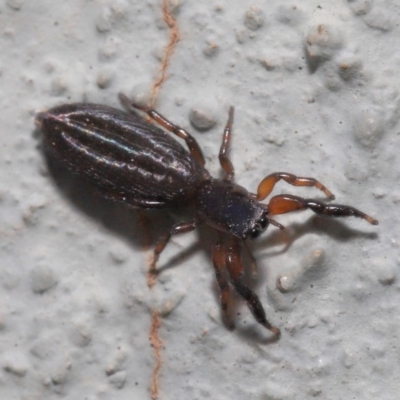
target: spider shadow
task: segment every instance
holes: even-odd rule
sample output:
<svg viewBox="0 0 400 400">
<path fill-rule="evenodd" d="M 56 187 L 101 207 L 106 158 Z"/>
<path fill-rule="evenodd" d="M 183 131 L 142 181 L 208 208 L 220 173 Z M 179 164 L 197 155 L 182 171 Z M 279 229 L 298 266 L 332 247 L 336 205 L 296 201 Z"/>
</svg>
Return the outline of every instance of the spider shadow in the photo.
<svg viewBox="0 0 400 400">
<path fill-rule="evenodd" d="M 270 251 L 263 254 L 263 258 L 271 258 L 286 253 L 295 242 L 306 235 L 312 234 L 325 235 L 330 237 L 333 241 L 346 242 L 359 238 L 370 240 L 376 239 L 379 235 L 375 232 L 368 232 L 350 227 L 342 220 L 332 220 L 334 219 L 313 215 L 304 223 L 293 223 L 284 230 L 277 230 L 273 231 L 267 236 L 264 239 L 250 245 L 251 251 L 253 253 L 261 249 L 270 249 L 279 246 L 284 246 L 276 251 Z M 238 336 L 247 341 L 256 342 L 260 344 L 269 344 L 277 341 L 276 337 L 266 334 L 265 329 L 255 322 L 248 325 L 241 324 L 236 329 Z M 258 268 L 257 276 L 257 280 L 251 279 L 248 273 L 244 278 L 244 282 L 256 293 L 258 288 L 264 284 L 267 279 L 267 269 L 262 268 Z M 238 309 L 243 301 L 235 292 L 230 307 L 230 318 L 234 313 L 239 314 Z M 248 314 L 245 318 L 253 318 L 247 309 Z M 270 321 L 274 319 L 267 316 Z"/>
<path fill-rule="evenodd" d="M 269 249 L 284 245 L 280 250 L 266 252 L 263 257 L 273 257 L 287 252 L 294 243 L 305 235 L 314 234 L 329 236 L 333 241 L 346 242 L 358 238 L 373 240 L 378 236 L 376 232 L 367 232 L 349 227 L 344 221 L 313 215 L 304 223 L 293 223 L 284 230 L 273 230 L 264 239 L 254 243 L 249 243 L 252 254 L 261 249 Z M 243 307 L 244 300 L 232 288 L 227 319 L 225 321 L 221 310 L 219 316 L 228 330 L 236 329 L 236 333 L 244 340 L 265 344 L 273 343 L 277 341 L 276 337 L 270 335 L 266 336 L 264 328 L 255 322 L 248 325 L 241 324 L 235 327 L 235 317 L 241 314 L 239 308 Z M 170 258 L 167 262 L 157 268 L 157 274 L 184 264 L 198 251 L 203 251 L 208 257 L 208 263 L 212 266 L 211 253 L 212 244 L 219 238 L 216 231 L 206 226 L 200 226 L 198 232 L 199 240 Z M 267 269 L 258 268 L 256 282 L 249 272 L 251 268 L 246 268 L 251 262 L 245 251 L 243 261 L 245 265 L 245 274 L 242 281 L 255 291 L 267 280 Z M 220 305 L 220 290 L 214 277 L 211 285 L 216 304 Z M 254 318 L 245 306 L 246 318 Z"/>
<path fill-rule="evenodd" d="M 153 209 L 149 210 L 139 210 L 121 202 L 115 201 L 105 198 L 103 194 L 92 184 L 82 177 L 72 172 L 61 162 L 54 157 L 51 152 L 41 149 L 51 181 L 74 208 L 79 212 L 100 223 L 103 227 L 125 240 L 136 249 L 143 250 L 154 245 L 162 233 L 168 231 L 174 223 L 174 216 L 170 211 Z"/>
<path fill-rule="evenodd" d="M 181 250 L 167 261 L 158 267 L 157 268 L 157 274 L 161 274 L 163 272 L 177 267 L 183 264 L 188 260 L 196 253 L 200 251 L 207 255 L 207 264 L 212 265 L 211 254 L 212 245 L 217 241 L 218 237 L 218 233 L 214 228 L 209 227 L 205 224 L 200 224 L 196 231 L 198 239 L 188 247 L 182 250 Z"/>
<path fill-rule="evenodd" d="M 272 232 L 265 238 L 253 247 L 257 249 L 261 248 L 264 249 L 284 245 L 282 249 L 268 253 L 268 256 L 274 256 L 286 253 L 293 244 L 302 237 L 306 235 L 313 234 L 328 236 L 334 241 L 343 243 L 348 242 L 357 238 L 361 238 L 369 240 L 375 240 L 379 235 L 375 232 L 367 232 L 364 230 L 356 229 L 348 226 L 343 219 L 340 220 L 316 215 L 312 215 L 305 223 L 293 223 L 286 227 L 286 229 Z"/>
</svg>

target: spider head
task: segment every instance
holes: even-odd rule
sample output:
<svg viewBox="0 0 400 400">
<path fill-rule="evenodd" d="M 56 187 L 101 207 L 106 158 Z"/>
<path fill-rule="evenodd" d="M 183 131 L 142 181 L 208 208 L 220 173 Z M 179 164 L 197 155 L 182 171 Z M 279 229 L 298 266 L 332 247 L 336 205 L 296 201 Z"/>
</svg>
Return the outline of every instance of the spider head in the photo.
<svg viewBox="0 0 400 400">
<path fill-rule="evenodd" d="M 258 201 L 242 187 L 233 183 L 220 180 L 211 180 L 204 183 L 201 187 L 198 194 L 196 207 L 199 217 L 210 225 L 221 231 L 225 232 L 243 240 L 257 238 L 261 233 L 267 229 L 270 221 L 268 217 L 268 209 Z"/>
<path fill-rule="evenodd" d="M 248 230 L 244 232 L 244 236 L 243 239 L 249 239 L 253 240 L 257 238 L 268 228 L 269 224 L 269 220 L 267 216 L 267 212 L 265 209 L 264 211 L 258 219 L 254 220 Z"/>
</svg>

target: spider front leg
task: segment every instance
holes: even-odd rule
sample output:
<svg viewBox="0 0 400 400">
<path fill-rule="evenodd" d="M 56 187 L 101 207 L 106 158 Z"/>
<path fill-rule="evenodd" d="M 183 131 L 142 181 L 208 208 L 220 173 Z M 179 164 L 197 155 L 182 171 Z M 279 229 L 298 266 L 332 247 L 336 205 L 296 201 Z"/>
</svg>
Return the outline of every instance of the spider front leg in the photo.
<svg viewBox="0 0 400 400">
<path fill-rule="evenodd" d="M 234 324 L 229 317 L 228 312 L 229 299 L 230 299 L 231 288 L 226 275 L 225 266 L 225 250 L 221 241 L 214 244 L 212 251 L 212 258 L 216 276 L 217 281 L 220 291 L 220 300 L 223 320 L 225 325 L 230 329 L 234 329 Z"/>
<path fill-rule="evenodd" d="M 355 208 L 350 206 L 338 204 L 328 204 L 312 199 L 304 199 L 300 197 L 291 195 L 280 195 L 272 197 L 268 205 L 268 215 L 275 215 L 287 213 L 292 211 L 309 209 L 318 214 L 331 217 L 349 217 L 349 216 L 361 218 L 373 225 L 378 225 L 378 221 L 370 216 Z"/>
<path fill-rule="evenodd" d="M 280 337 L 280 330 L 269 322 L 266 318 L 265 311 L 258 297 L 248 286 L 241 282 L 244 272 L 244 267 L 241 258 L 242 247 L 240 241 L 234 238 L 226 249 L 225 258 L 226 267 L 232 283 L 237 293 L 246 301 L 247 305 L 257 322 L 269 330 L 278 338 Z"/>
<path fill-rule="evenodd" d="M 335 197 L 322 183 L 317 180 L 313 178 L 305 177 L 299 177 L 289 173 L 281 172 L 277 172 L 269 175 L 262 180 L 258 187 L 257 192 L 257 200 L 260 201 L 264 200 L 272 191 L 276 183 L 281 180 L 285 181 L 291 185 L 296 186 L 300 186 L 315 187 L 323 192 L 330 199 L 334 199 Z"/>
<path fill-rule="evenodd" d="M 120 100 L 125 107 L 138 109 L 148 114 L 150 117 L 167 130 L 173 133 L 179 137 L 185 140 L 191 154 L 197 161 L 200 165 L 205 166 L 205 160 L 202 152 L 200 147 L 194 137 L 188 132 L 184 129 L 174 124 L 167 119 L 158 112 L 150 107 L 140 105 L 132 101 L 124 94 L 120 93 L 119 96 Z"/>
</svg>

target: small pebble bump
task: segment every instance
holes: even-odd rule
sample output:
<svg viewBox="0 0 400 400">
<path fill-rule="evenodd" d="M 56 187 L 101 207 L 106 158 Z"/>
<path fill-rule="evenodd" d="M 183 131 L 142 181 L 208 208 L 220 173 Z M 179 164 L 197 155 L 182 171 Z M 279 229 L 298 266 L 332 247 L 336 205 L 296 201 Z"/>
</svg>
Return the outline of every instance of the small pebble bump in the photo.
<svg viewBox="0 0 400 400">
<path fill-rule="evenodd" d="M 86 347 L 91 343 L 92 339 L 92 331 L 91 327 L 88 322 L 85 318 L 81 318 L 81 319 L 73 321 L 71 328 L 69 337 L 71 341 L 75 346 L 80 347 Z"/>
<path fill-rule="evenodd" d="M 299 288 L 302 285 L 303 281 L 308 281 L 310 277 L 310 274 L 315 274 L 319 272 L 324 265 L 325 261 L 325 251 L 321 249 L 316 249 L 303 258 L 299 264 L 298 268 L 297 268 L 286 274 L 282 275 L 277 278 L 277 289 L 282 293 L 289 292 Z"/>
<path fill-rule="evenodd" d="M 22 5 L 22 0 L 7 0 L 6 4 L 12 9 L 17 11 L 21 9 Z"/>
<path fill-rule="evenodd" d="M 353 12 L 357 15 L 362 15 L 367 14 L 370 10 L 372 6 L 372 0 L 348 0 L 349 7 L 350 7 Z"/>
<path fill-rule="evenodd" d="M 151 97 L 150 93 L 148 89 L 148 85 L 143 83 L 144 84 L 139 84 L 134 86 L 133 91 L 132 89 L 129 93 L 128 98 L 133 100 L 134 102 L 138 104 L 148 106 L 151 102 Z"/>
<path fill-rule="evenodd" d="M 390 13 L 385 9 L 376 7 L 363 18 L 365 22 L 369 27 L 385 32 L 392 30 L 394 26 L 396 26 L 397 22 Z"/>
<path fill-rule="evenodd" d="M 109 251 L 110 256 L 113 261 L 117 264 L 123 264 L 127 260 L 129 256 L 128 252 L 126 248 L 120 245 L 114 245 Z"/>
<path fill-rule="evenodd" d="M 122 370 L 127 360 L 128 356 L 128 352 L 126 349 L 122 348 L 118 348 L 118 351 L 115 351 L 107 365 L 105 372 L 107 376 L 111 376 Z"/>
<path fill-rule="evenodd" d="M 109 10 L 104 10 L 102 14 L 97 17 L 96 22 L 96 28 L 100 33 L 104 33 L 109 32 L 112 28 L 112 26 L 110 18 L 110 14 Z"/>
<path fill-rule="evenodd" d="M 342 360 L 344 365 L 346 369 L 350 369 L 354 366 L 356 362 L 356 358 L 354 352 L 349 349 L 345 349 L 343 352 Z"/>
<path fill-rule="evenodd" d="M 34 293 L 41 294 L 47 291 L 53 287 L 57 282 L 57 280 L 54 274 L 52 269 L 47 265 L 40 264 L 33 267 L 31 274 L 31 288 Z"/>
<path fill-rule="evenodd" d="M 203 50 L 203 54 L 208 57 L 212 57 L 216 55 L 219 51 L 220 47 L 219 46 L 216 42 L 212 41 L 208 41 L 207 40 L 206 45 Z"/>
<path fill-rule="evenodd" d="M 294 287 L 295 279 L 293 275 L 291 274 L 288 274 L 278 277 L 277 283 L 277 287 L 280 292 L 284 293 L 289 291 Z"/>
<path fill-rule="evenodd" d="M 174 293 L 165 300 L 163 302 L 160 309 L 160 314 L 164 317 L 166 317 L 172 313 L 179 305 L 182 301 L 186 294 L 187 293 L 181 292 L 178 292 Z"/>
<path fill-rule="evenodd" d="M 64 78 L 60 76 L 51 81 L 51 86 L 50 90 L 52 95 L 57 97 L 62 96 L 66 93 L 68 89 L 68 85 Z"/>
<path fill-rule="evenodd" d="M 277 8 L 276 17 L 276 18 L 280 23 L 293 27 L 297 26 L 303 19 L 304 18 L 303 13 L 298 7 L 297 5 L 282 5 Z"/>
<path fill-rule="evenodd" d="M 214 127 L 216 123 L 216 119 L 215 119 L 214 115 L 211 114 L 211 112 L 204 109 L 198 108 L 192 108 L 190 112 L 189 117 L 191 123 L 193 127 L 200 131 L 207 131 Z"/>
<path fill-rule="evenodd" d="M 61 385 L 65 383 L 66 383 L 69 373 L 71 369 L 72 365 L 71 361 L 67 359 L 65 359 L 56 367 L 51 371 L 51 380 L 52 384 L 57 385 Z"/>
<path fill-rule="evenodd" d="M 261 28 L 264 24 L 264 14 L 262 10 L 255 6 L 253 6 L 245 13 L 244 23 L 247 28 L 253 31 L 255 31 Z"/>
<path fill-rule="evenodd" d="M 102 59 L 109 61 L 116 58 L 120 51 L 120 41 L 121 40 L 116 37 L 110 36 L 112 37 L 107 37 L 106 41 L 103 46 L 100 50 L 100 55 Z"/>
<path fill-rule="evenodd" d="M 113 81 L 115 76 L 113 72 L 104 70 L 98 73 L 96 81 L 97 85 L 100 89 L 105 89 L 110 87 Z"/>
<path fill-rule="evenodd" d="M 310 29 L 306 39 L 306 53 L 310 63 L 313 67 L 313 69 L 316 69 L 321 61 L 330 59 L 342 46 L 342 39 L 338 30 L 332 26 L 329 26 L 324 24 L 320 24 Z"/>
<path fill-rule="evenodd" d="M 382 138 L 384 133 L 384 129 L 385 123 L 382 114 L 376 110 L 367 109 L 362 111 L 361 111 L 356 115 L 354 123 L 354 136 L 357 142 L 363 146 L 370 149 L 374 149 Z"/>
<path fill-rule="evenodd" d="M 4 371 L 21 378 L 27 374 L 29 367 L 28 361 L 23 353 L 18 351 L 12 351 L 3 353 L 1 359 L 1 364 Z"/>
<path fill-rule="evenodd" d="M 388 286 L 392 285 L 396 280 L 397 276 L 397 272 L 399 265 L 395 265 L 395 264 L 392 260 L 388 260 L 383 258 L 372 259 L 370 263 L 371 267 L 375 273 L 377 279 L 381 285 Z"/>
<path fill-rule="evenodd" d="M 124 387 L 127 379 L 127 375 L 126 371 L 120 371 L 110 376 L 109 381 L 111 385 L 120 390 L 121 389 Z"/>
<path fill-rule="evenodd" d="M 362 72 L 363 70 L 363 65 L 360 59 L 354 55 L 349 54 L 344 56 L 340 57 L 336 60 L 337 65 L 339 74 L 342 80 L 350 82 L 351 81 L 358 81 L 363 78 Z"/>
</svg>

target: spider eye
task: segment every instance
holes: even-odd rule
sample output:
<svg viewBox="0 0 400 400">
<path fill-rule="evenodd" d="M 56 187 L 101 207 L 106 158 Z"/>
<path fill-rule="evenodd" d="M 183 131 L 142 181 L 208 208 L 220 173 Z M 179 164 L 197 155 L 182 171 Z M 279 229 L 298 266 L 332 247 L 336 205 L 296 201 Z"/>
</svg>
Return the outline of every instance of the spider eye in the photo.
<svg viewBox="0 0 400 400">
<path fill-rule="evenodd" d="M 261 231 L 257 229 L 254 229 L 250 231 L 249 235 L 251 239 L 255 239 L 255 238 L 259 237 L 259 236 L 261 233 Z"/>
<path fill-rule="evenodd" d="M 259 221 L 259 223 L 262 229 L 264 230 L 268 225 L 268 221 L 266 217 L 262 217 Z"/>
</svg>

